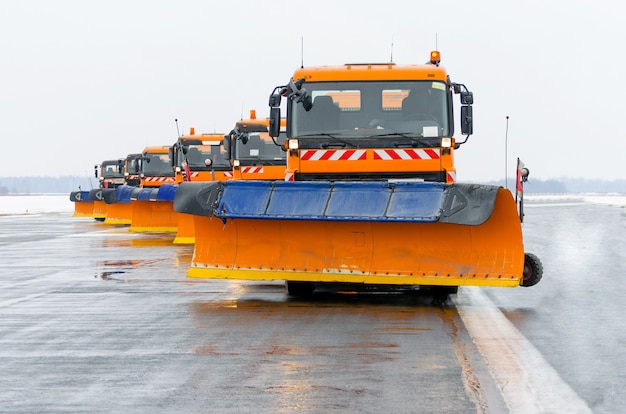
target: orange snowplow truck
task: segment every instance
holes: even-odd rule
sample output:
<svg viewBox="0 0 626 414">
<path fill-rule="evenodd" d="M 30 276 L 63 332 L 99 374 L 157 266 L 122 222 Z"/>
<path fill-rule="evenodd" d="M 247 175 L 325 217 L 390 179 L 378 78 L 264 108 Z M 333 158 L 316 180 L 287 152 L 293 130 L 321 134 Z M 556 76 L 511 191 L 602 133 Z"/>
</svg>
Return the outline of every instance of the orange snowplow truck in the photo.
<svg viewBox="0 0 626 414">
<path fill-rule="evenodd" d="M 170 146 L 151 146 L 144 149 L 140 165 L 140 187 L 158 187 L 164 184 L 176 184 L 175 174 L 172 166 Z"/>
<path fill-rule="evenodd" d="M 194 128 L 190 128 L 190 135 L 181 135 L 171 149 L 172 165 L 176 175 L 177 184 L 187 183 L 199 184 L 206 182 L 229 179 L 232 175 L 232 168 L 229 161 L 225 157 L 223 146 L 224 134 L 213 133 L 209 134 L 196 134 Z M 195 216 L 188 214 L 177 213 L 177 232 L 173 244 L 195 244 Z M 181 195 L 181 186 L 177 189 L 176 193 L 179 198 L 184 196 L 185 187 L 183 185 Z"/>
<path fill-rule="evenodd" d="M 217 133 L 205 134 L 196 134 L 194 128 L 190 128 L 190 135 L 181 135 L 171 149 L 171 156 L 173 169 L 176 175 L 176 183 L 180 183 L 184 181 L 211 181 L 227 179 L 232 175 L 232 168 L 229 161 L 224 156 L 224 152 L 222 146 L 224 138 L 224 134 Z"/>
<path fill-rule="evenodd" d="M 250 110 L 250 119 L 243 119 L 237 122 L 234 128 L 224 137 L 225 157 L 231 161 L 233 169 L 231 178 L 239 180 L 274 180 L 283 178 L 286 165 L 286 153 L 283 147 L 283 143 L 286 137 L 284 128 L 286 124 L 285 120 L 281 119 L 281 125 L 278 137 L 270 137 L 268 132 L 269 118 L 256 119 L 256 110 Z"/>
<path fill-rule="evenodd" d="M 177 232 L 177 216 L 173 209 L 173 201 L 176 190 L 176 180 L 171 158 L 171 146 L 151 146 L 145 148 L 139 163 L 139 171 L 140 187 L 133 190 L 130 199 L 132 214 L 130 232 Z"/>
<path fill-rule="evenodd" d="M 473 133 L 472 105 L 474 96 L 463 84 L 453 82 L 440 63 L 440 52 L 432 52 L 429 61 L 423 65 L 371 64 L 351 64 L 297 69 L 287 85 L 276 87 L 270 97 L 269 135 L 279 136 L 282 102 L 286 101 L 287 167 L 283 181 L 230 181 L 217 184 L 203 195 L 208 201 L 206 215 L 212 218 L 211 239 L 196 248 L 188 277 L 225 278 L 259 280 L 286 280 L 290 295 L 311 294 L 321 284 L 377 285 L 433 288 L 443 298 L 463 285 L 514 287 L 533 285 L 540 280 L 542 267 L 535 255 L 524 253 L 521 225 L 515 201 L 509 190 L 495 186 L 457 183 L 453 154 Z M 463 142 L 454 139 L 454 111 L 453 98 L 460 95 L 460 123 Z"/>
<path fill-rule="evenodd" d="M 94 166 L 94 174 L 97 179 L 98 177 L 100 188 L 115 188 L 125 183 L 124 178 L 124 159 L 119 159 L 115 160 L 105 160 L 100 164 Z"/>
</svg>

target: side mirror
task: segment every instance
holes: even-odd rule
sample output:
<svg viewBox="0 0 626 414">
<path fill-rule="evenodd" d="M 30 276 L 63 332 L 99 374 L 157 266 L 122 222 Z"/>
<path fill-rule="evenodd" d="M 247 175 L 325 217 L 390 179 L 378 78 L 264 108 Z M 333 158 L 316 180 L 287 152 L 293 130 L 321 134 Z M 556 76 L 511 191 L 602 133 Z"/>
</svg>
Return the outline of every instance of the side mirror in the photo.
<svg viewBox="0 0 626 414">
<path fill-rule="evenodd" d="M 461 131 L 463 135 L 469 135 L 473 134 L 473 114 L 472 116 L 473 111 L 472 106 L 465 105 L 461 107 Z"/>
<path fill-rule="evenodd" d="M 279 107 L 281 103 L 281 95 L 278 93 L 272 93 L 274 94 L 270 95 L 269 101 L 269 105 L 272 109 L 274 107 Z"/>
<path fill-rule="evenodd" d="M 463 105 L 471 105 L 474 103 L 473 98 L 473 93 L 469 91 L 464 91 L 462 92 L 460 98 L 462 106 Z"/>
<path fill-rule="evenodd" d="M 224 150 L 224 159 L 229 160 L 231 159 L 231 134 L 235 132 L 233 131 L 232 130 L 229 134 L 225 135 L 223 140 Z"/>
<path fill-rule="evenodd" d="M 304 108 L 307 112 L 311 110 L 313 106 L 313 100 L 310 94 L 309 93 L 305 91 L 305 92 L 302 96 L 301 101 Z"/>
<path fill-rule="evenodd" d="M 281 115 L 281 111 L 279 106 L 274 106 L 270 108 L 269 127 L 269 135 L 274 138 L 279 136 L 280 131 Z"/>
</svg>

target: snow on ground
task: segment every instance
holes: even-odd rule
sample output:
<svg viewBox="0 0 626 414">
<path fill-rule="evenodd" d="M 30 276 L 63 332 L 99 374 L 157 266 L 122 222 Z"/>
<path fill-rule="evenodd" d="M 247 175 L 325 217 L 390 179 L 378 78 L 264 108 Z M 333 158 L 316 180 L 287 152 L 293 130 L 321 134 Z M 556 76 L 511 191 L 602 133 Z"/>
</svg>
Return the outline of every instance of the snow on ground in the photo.
<svg viewBox="0 0 626 414">
<path fill-rule="evenodd" d="M 538 194 L 526 193 L 524 196 L 524 200 L 528 202 L 536 202 L 534 201 L 548 202 L 552 201 L 557 202 L 566 202 L 570 201 L 575 202 L 586 202 L 596 204 L 603 204 L 622 207 L 626 207 L 626 194 L 619 194 L 605 193 L 601 194 L 581 193 L 557 194 Z"/>
<path fill-rule="evenodd" d="M 69 198 L 69 194 L 48 194 L 46 195 L 14 195 L 0 196 L 0 215 L 38 214 L 43 213 L 74 212 L 74 205 Z"/>
</svg>

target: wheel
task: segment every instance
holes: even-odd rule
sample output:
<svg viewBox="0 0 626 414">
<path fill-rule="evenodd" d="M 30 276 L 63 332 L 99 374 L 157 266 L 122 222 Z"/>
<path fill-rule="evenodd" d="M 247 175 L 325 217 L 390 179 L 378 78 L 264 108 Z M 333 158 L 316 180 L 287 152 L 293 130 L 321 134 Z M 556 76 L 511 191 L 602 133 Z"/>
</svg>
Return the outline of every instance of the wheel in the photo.
<svg viewBox="0 0 626 414">
<path fill-rule="evenodd" d="M 539 258 L 535 255 L 531 253 L 525 253 L 525 259 L 524 263 L 523 276 L 522 286 L 527 287 L 533 286 L 538 283 L 541 279 L 543 274 L 543 267 L 541 262 Z"/>
<path fill-rule="evenodd" d="M 446 304 L 449 298 L 449 294 L 458 294 L 458 286 L 436 286 L 432 288 L 433 295 L 432 300 L 432 304 L 436 306 L 442 306 Z"/>
<path fill-rule="evenodd" d="M 314 290 L 314 286 L 312 282 L 294 281 L 286 281 L 286 286 L 289 296 L 312 296 Z"/>
</svg>

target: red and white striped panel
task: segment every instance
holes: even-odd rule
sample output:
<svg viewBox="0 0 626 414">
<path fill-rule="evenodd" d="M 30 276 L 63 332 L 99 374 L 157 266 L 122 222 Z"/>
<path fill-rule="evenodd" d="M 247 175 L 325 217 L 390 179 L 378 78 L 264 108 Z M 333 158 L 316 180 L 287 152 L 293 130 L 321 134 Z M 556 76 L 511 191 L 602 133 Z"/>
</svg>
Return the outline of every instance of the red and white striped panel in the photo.
<svg viewBox="0 0 626 414">
<path fill-rule="evenodd" d="M 432 160 L 440 158 L 440 154 L 439 149 L 434 149 L 431 148 L 427 149 L 382 149 L 374 150 L 374 159 L 377 160 Z"/>
<path fill-rule="evenodd" d="M 288 173 L 285 173 L 284 181 L 294 181 L 295 178 L 294 173 L 290 172 L 286 172 Z"/>
<path fill-rule="evenodd" d="M 260 174 L 264 172 L 264 168 L 261 166 L 251 166 L 249 167 L 241 167 L 241 171 L 242 173 L 253 174 Z"/>
<path fill-rule="evenodd" d="M 300 154 L 301 160 L 308 161 L 345 161 L 366 160 L 366 150 L 358 149 L 333 149 L 331 150 L 302 150 Z"/>
<path fill-rule="evenodd" d="M 456 182 L 456 172 L 452 172 L 448 171 L 447 174 L 447 182 Z"/>
<path fill-rule="evenodd" d="M 144 181 L 149 182 L 159 182 L 164 183 L 168 182 L 175 183 L 175 178 L 169 177 L 146 177 L 145 176 Z"/>
<path fill-rule="evenodd" d="M 225 172 L 224 173 L 224 177 L 229 179 L 234 177 L 234 175 L 232 171 L 227 171 Z"/>
</svg>

